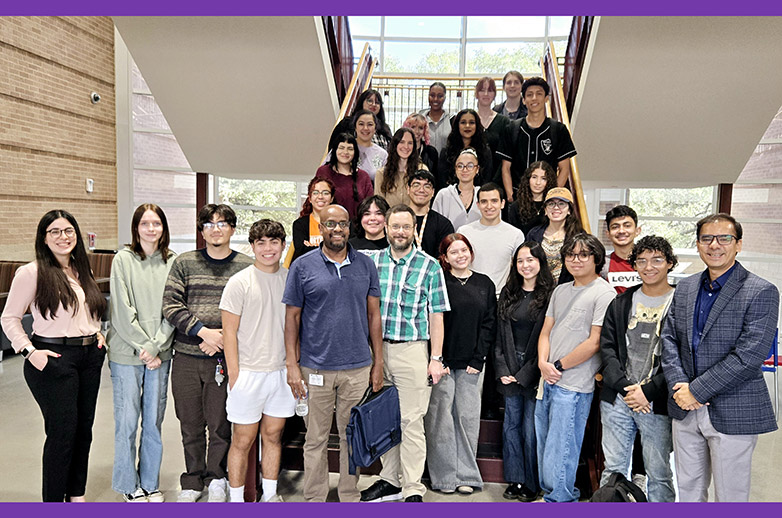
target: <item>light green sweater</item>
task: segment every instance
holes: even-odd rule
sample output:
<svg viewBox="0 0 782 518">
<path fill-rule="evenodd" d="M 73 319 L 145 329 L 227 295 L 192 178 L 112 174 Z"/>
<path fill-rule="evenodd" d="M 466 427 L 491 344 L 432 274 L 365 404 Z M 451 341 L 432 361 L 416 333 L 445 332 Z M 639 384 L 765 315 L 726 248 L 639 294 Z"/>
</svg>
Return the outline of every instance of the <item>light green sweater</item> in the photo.
<svg viewBox="0 0 782 518">
<path fill-rule="evenodd" d="M 142 349 L 164 361 L 171 359 L 172 355 L 171 346 L 175 328 L 163 318 L 161 310 L 163 293 L 170 268 L 173 263 L 175 253 L 171 252 L 165 264 L 159 251 L 143 260 L 127 247 L 116 254 L 112 264 L 110 283 L 111 289 L 111 327 L 107 335 L 109 361 L 127 365 L 142 365 L 139 355 Z"/>
</svg>

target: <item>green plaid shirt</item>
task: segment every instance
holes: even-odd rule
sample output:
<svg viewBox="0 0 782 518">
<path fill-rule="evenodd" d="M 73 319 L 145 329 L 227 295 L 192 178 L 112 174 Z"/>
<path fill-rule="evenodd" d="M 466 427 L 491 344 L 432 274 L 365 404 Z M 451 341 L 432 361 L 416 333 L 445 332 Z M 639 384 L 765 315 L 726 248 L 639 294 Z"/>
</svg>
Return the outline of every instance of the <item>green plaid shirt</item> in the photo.
<svg viewBox="0 0 782 518">
<path fill-rule="evenodd" d="M 429 313 L 442 313 L 450 310 L 443 272 L 438 262 L 415 247 L 408 255 L 398 260 L 393 258 L 389 247 L 370 255 L 378 270 L 381 292 L 381 310 L 384 340 L 415 341 L 429 339 Z"/>
</svg>

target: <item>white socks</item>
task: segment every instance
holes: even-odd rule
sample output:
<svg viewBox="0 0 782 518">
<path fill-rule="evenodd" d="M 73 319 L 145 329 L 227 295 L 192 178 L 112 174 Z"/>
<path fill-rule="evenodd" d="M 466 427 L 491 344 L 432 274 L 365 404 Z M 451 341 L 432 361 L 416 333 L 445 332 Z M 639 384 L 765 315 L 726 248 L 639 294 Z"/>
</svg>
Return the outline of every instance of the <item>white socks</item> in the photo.
<svg viewBox="0 0 782 518">
<path fill-rule="evenodd" d="M 230 502 L 244 502 L 244 485 L 236 488 L 229 486 L 229 492 Z"/>
<path fill-rule="evenodd" d="M 268 502 L 271 498 L 275 496 L 277 491 L 277 480 L 266 479 L 263 477 L 262 482 L 263 502 Z"/>
</svg>

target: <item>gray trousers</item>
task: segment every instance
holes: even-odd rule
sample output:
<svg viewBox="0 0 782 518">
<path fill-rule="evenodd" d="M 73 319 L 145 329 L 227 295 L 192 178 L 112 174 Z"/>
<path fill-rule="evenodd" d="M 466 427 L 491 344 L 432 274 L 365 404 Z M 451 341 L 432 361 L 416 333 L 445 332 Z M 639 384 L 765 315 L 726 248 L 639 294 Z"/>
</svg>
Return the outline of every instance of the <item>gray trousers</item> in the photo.
<svg viewBox="0 0 782 518">
<path fill-rule="evenodd" d="M 748 502 L 750 494 L 751 464 L 753 452 L 757 442 L 757 435 L 728 435 L 718 432 L 711 424 L 707 405 L 691 412 L 682 420 L 672 420 L 672 433 L 679 498 L 681 502 L 706 502 L 708 498 L 708 489 L 713 475 L 715 488 L 715 501 L 720 502 Z"/>
<path fill-rule="evenodd" d="M 479 488 L 484 487 L 476 459 L 480 422 L 481 400 L 480 392 L 482 376 L 478 374 L 469 374 L 464 370 L 452 370 L 450 375 L 444 377 L 433 387 L 428 412 L 424 419 L 427 447 L 427 460 L 432 489 L 451 491 L 463 485 Z"/>
</svg>

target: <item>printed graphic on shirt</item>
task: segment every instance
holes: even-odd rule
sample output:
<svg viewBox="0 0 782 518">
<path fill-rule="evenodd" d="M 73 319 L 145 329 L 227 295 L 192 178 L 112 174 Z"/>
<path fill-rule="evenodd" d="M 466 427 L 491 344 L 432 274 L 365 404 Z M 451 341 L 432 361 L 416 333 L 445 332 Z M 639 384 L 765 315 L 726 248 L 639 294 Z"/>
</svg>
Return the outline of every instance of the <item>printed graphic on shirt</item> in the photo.
<svg viewBox="0 0 782 518">
<path fill-rule="evenodd" d="M 609 271 L 607 274 L 607 281 L 615 288 L 620 287 L 625 289 L 642 283 L 639 273 L 632 271 Z"/>
<path fill-rule="evenodd" d="M 661 341 L 659 337 L 659 324 L 666 307 L 667 297 L 664 297 L 660 305 L 653 307 L 649 307 L 639 301 L 635 306 L 635 310 L 629 320 L 627 332 L 627 351 L 628 355 L 626 369 L 629 380 L 634 383 L 643 383 L 649 380 L 659 369 L 661 352 Z"/>
<path fill-rule="evenodd" d="M 547 155 L 551 154 L 552 148 L 552 143 L 551 139 L 545 139 L 541 141 L 541 145 L 543 152 Z"/>
</svg>

